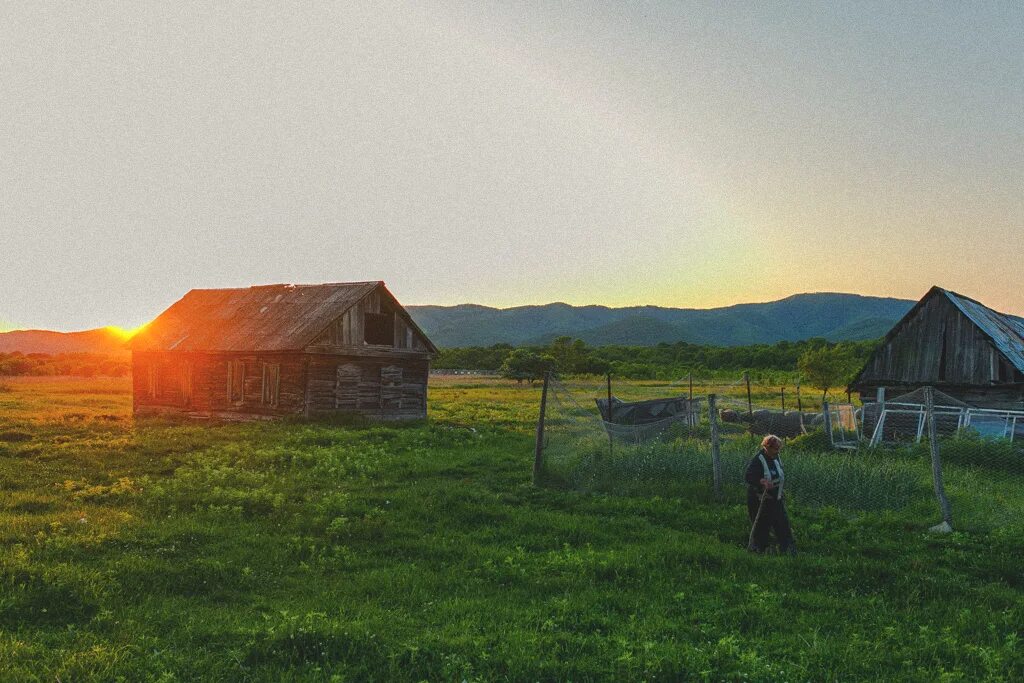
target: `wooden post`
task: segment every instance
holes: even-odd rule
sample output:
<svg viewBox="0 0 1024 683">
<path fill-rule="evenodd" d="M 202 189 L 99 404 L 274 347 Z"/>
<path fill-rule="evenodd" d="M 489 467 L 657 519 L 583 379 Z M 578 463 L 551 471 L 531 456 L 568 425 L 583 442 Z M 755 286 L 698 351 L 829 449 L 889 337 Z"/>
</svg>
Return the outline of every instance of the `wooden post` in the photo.
<svg viewBox="0 0 1024 683">
<path fill-rule="evenodd" d="M 796 393 L 798 412 L 802 412 L 802 406 L 800 386 L 800 381 L 799 377 L 796 381 Z"/>
<path fill-rule="evenodd" d="M 544 433 L 546 409 L 546 399 L 549 385 L 550 371 L 547 371 L 544 376 L 540 408 L 536 433 L 535 454 L 535 458 L 533 472 L 533 481 L 534 485 L 538 485 L 543 464 Z"/>
<path fill-rule="evenodd" d="M 834 445 L 834 444 L 831 426 L 831 419 L 828 400 L 823 400 L 823 425 L 829 439 L 830 445 Z"/>
<path fill-rule="evenodd" d="M 852 393 L 850 387 L 847 387 L 847 392 L 846 390 L 847 396 L 847 401 L 848 403 L 852 403 Z"/>
<path fill-rule="evenodd" d="M 693 382 L 692 371 L 688 373 L 689 391 L 687 408 L 688 414 L 688 425 L 692 427 L 696 426 L 696 422 L 694 418 L 693 403 Z"/>
<path fill-rule="evenodd" d="M 612 399 L 611 376 L 610 370 L 607 374 L 607 390 L 608 422 L 613 424 Z M 613 456 L 613 435 L 611 430 L 608 430 L 609 446 L 609 455 Z"/>
<path fill-rule="evenodd" d="M 781 408 L 784 413 L 785 410 L 785 387 L 781 387 Z"/>
<path fill-rule="evenodd" d="M 713 393 L 708 395 L 708 403 L 711 438 L 711 450 L 713 470 L 713 484 L 715 496 L 721 496 L 721 483 L 722 475 L 721 471 L 720 448 L 717 411 L 716 400 L 716 395 Z"/>
<path fill-rule="evenodd" d="M 928 436 L 931 456 L 934 490 L 940 506 L 944 522 L 948 525 L 952 525 L 951 505 L 945 493 L 941 466 L 940 451 L 934 415 L 934 389 L 929 386 L 924 388 L 926 408 L 926 416 L 928 427 Z"/>
<path fill-rule="evenodd" d="M 748 403 L 748 414 L 752 419 L 752 405 L 751 392 L 750 379 L 749 372 L 743 372 L 743 378 L 746 384 L 746 388 Z"/>
</svg>

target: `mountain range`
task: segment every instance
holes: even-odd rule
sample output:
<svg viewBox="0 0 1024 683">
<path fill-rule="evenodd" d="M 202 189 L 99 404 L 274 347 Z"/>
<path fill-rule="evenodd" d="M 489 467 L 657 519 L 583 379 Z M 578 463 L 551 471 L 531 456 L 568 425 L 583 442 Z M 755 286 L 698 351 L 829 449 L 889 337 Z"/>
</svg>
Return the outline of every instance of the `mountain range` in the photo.
<svg viewBox="0 0 1024 683">
<path fill-rule="evenodd" d="M 55 354 L 70 353 L 94 353 L 118 356 L 129 354 L 124 335 L 108 328 L 97 329 L 74 332 L 59 332 L 44 330 L 18 330 L 0 333 L 0 352 L 11 352 Z"/>
<path fill-rule="evenodd" d="M 872 339 L 883 336 L 916 302 L 907 300 L 838 293 L 811 293 L 794 295 L 774 302 L 741 304 L 711 309 L 693 309 L 644 306 L 613 308 L 602 306 L 573 306 L 561 303 L 500 309 L 471 304 L 451 306 L 408 306 L 410 314 L 436 344 L 442 347 L 486 346 L 504 342 L 515 345 L 544 344 L 562 335 L 581 339 L 591 345 L 621 344 L 642 346 L 682 341 L 700 344 L 732 346 L 822 337 L 832 341 Z"/>
<path fill-rule="evenodd" d="M 598 305 L 580 306 L 558 303 L 501 309 L 472 304 L 449 306 L 407 306 L 407 310 L 436 345 L 443 347 L 487 346 L 503 342 L 515 345 L 544 345 L 559 336 L 571 336 L 594 346 L 612 344 L 644 346 L 676 341 L 723 346 L 731 346 L 822 337 L 832 341 L 873 339 L 884 335 L 916 302 L 907 300 L 836 293 L 797 294 L 775 302 L 742 304 L 710 309 L 693 309 L 644 306 L 613 308 Z M 127 354 L 124 337 L 107 327 L 79 332 L 56 332 L 41 330 L 24 330 L 0 333 L 0 352 L 49 353 L 91 352 L 116 355 Z"/>
</svg>

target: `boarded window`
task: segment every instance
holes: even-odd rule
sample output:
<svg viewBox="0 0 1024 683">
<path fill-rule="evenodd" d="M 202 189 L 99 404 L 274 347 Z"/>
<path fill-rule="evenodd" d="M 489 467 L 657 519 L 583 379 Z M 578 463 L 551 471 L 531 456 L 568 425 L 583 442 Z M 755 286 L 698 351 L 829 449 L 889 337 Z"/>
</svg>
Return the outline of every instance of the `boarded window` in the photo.
<svg viewBox="0 0 1024 683">
<path fill-rule="evenodd" d="M 381 407 L 385 412 L 390 411 L 401 411 L 402 403 L 403 372 L 402 367 L 392 366 L 381 367 L 380 375 Z"/>
<path fill-rule="evenodd" d="M 158 391 L 158 370 L 155 363 L 149 366 L 147 375 L 148 379 L 147 388 L 147 392 L 150 398 L 157 399 Z"/>
<path fill-rule="evenodd" d="M 336 372 L 335 399 L 335 408 L 344 411 L 357 411 L 361 376 L 361 370 L 359 366 L 351 363 L 338 365 Z"/>
<path fill-rule="evenodd" d="M 368 313 L 364 313 L 365 323 L 365 333 L 364 338 L 366 344 L 394 346 L 394 314 L 390 313 Z"/>
<path fill-rule="evenodd" d="M 239 360 L 232 360 L 227 363 L 227 397 L 229 401 L 240 405 L 244 399 L 244 378 L 245 365 L 243 361 Z"/>
<path fill-rule="evenodd" d="M 181 402 L 183 406 L 190 406 L 192 402 L 192 367 L 191 363 L 183 363 L 180 369 L 180 390 Z"/>
<path fill-rule="evenodd" d="M 277 407 L 279 400 L 280 370 L 280 365 L 273 363 L 263 363 L 262 370 L 262 386 L 261 403 L 266 406 Z"/>
</svg>

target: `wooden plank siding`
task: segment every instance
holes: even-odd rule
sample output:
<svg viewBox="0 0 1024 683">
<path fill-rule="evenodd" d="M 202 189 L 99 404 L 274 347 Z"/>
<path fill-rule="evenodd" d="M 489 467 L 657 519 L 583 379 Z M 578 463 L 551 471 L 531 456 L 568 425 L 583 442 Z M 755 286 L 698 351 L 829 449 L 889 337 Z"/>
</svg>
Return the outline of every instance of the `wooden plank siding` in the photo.
<svg viewBox="0 0 1024 683">
<path fill-rule="evenodd" d="M 991 339 L 969 318 L 945 296 L 931 296 L 923 300 L 916 309 L 893 330 L 873 354 L 850 388 L 860 393 L 862 401 L 873 402 L 878 387 L 885 387 L 888 400 L 924 386 L 934 386 L 949 395 L 973 406 L 1017 410 L 1024 408 L 1024 375 L 996 348 Z"/>
<path fill-rule="evenodd" d="M 977 326 L 944 298 L 934 297 L 922 306 L 918 314 L 906 322 L 902 330 L 879 349 L 870 360 L 859 377 L 858 383 L 887 382 L 891 385 L 987 385 L 994 383 L 1013 381 L 1013 368 L 1006 362 L 999 363 L 999 355 L 994 347 Z"/>
<path fill-rule="evenodd" d="M 355 305 L 334 321 L 310 344 L 309 348 L 331 351 L 368 346 L 365 342 L 365 314 L 370 313 L 391 313 L 394 317 L 394 336 L 391 348 L 427 353 L 428 349 L 424 339 L 406 320 L 398 310 L 387 302 L 382 302 L 378 292 L 373 292 Z"/>
</svg>

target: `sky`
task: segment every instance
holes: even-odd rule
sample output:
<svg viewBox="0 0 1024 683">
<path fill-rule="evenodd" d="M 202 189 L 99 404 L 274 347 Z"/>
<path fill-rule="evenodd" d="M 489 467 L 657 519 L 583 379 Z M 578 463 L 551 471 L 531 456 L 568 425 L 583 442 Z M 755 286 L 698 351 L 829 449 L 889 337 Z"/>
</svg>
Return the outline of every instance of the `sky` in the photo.
<svg viewBox="0 0 1024 683">
<path fill-rule="evenodd" d="M 4 3 L 0 15 L 0 327 L 69 330 L 143 324 L 193 288 L 381 279 L 404 304 L 476 303 L 499 307 L 549 303 L 712 307 L 822 290 L 917 299 L 936 283 L 1008 313 L 1024 315 L 1024 7 L 1019 3 L 755 3 L 435 3 Z"/>
</svg>

